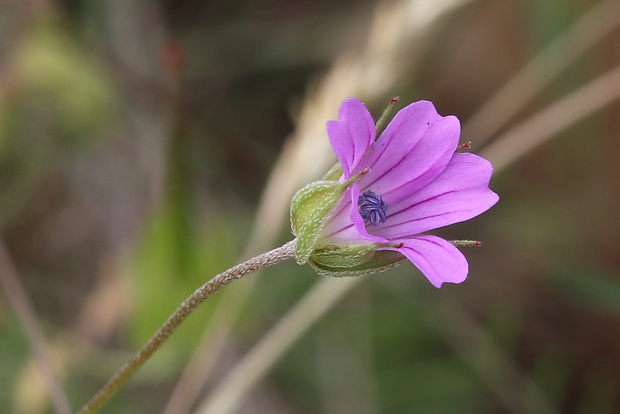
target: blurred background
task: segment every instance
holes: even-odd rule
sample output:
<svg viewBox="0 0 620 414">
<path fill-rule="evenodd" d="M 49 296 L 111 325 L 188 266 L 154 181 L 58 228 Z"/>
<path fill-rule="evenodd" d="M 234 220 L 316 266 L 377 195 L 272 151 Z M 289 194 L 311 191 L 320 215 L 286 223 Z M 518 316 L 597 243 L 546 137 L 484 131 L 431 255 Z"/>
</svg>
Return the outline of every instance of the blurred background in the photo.
<svg viewBox="0 0 620 414">
<path fill-rule="evenodd" d="M 339 103 L 349 95 L 362 99 L 377 118 L 392 96 L 401 96 L 397 109 L 418 99 L 432 99 L 441 114 L 456 114 L 463 124 L 463 142 L 472 141 L 472 151 L 489 158 L 497 169 L 491 184 L 501 201 L 482 217 L 437 232 L 448 239 L 481 239 L 483 246 L 464 250 L 471 267 L 468 281 L 435 290 L 411 264 L 357 279 L 326 280 L 290 260 L 227 287 L 200 307 L 128 385 L 101 411 L 111 413 L 616 413 L 620 412 L 620 100 L 620 3 L 615 0 L 510 0 L 272 1 L 3 0 L 0 11 L 0 413 L 63 413 L 63 406 L 77 410 L 146 341 L 183 300 L 205 281 L 242 260 L 290 241 L 287 206 L 295 190 L 322 175 L 334 161 L 324 129 L 327 120 L 336 118 Z M 51 399 L 44 361 L 56 377 Z M 300 310 L 287 326 L 280 322 L 294 308 Z M 251 355 L 262 367 L 245 363 Z"/>
</svg>

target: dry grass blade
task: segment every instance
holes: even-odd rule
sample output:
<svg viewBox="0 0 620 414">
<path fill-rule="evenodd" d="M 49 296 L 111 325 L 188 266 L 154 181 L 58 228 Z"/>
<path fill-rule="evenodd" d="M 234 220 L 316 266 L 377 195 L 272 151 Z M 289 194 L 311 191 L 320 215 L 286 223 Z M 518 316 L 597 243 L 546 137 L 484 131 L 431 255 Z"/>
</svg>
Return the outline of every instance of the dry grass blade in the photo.
<svg viewBox="0 0 620 414">
<path fill-rule="evenodd" d="M 553 136 L 589 115 L 599 110 L 620 97 L 620 65 L 556 102 L 529 119 L 515 127 L 492 143 L 482 152 L 483 156 L 491 160 L 496 170 L 503 170 L 531 150 L 552 138 Z"/>
<path fill-rule="evenodd" d="M 475 139 L 478 145 L 487 140 L 494 134 L 520 110 L 525 104 L 545 87 L 550 81 L 591 48 L 595 44 L 615 29 L 620 23 L 620 2 L 613 0 L 603 0 L 586 13 L 560 36 L 534 58 L 524 67 L 485 103 L 468 121 L 464 126 L 464 136 Z"/>
<path fill-rule="evenodd" d="M 0 241 L 0 285 L 4 291 L 8 301 L 24 330 L 46 385 L 56 412 L 60 414 L 70 414 L 71 411 L 67 397 L 54 370 L 47 344 L 36 317 L 35 312 L 24 290 L 19 281 L 19 278 L 6 249 L 4 242 Z"/>
<path fill-rule="evenodd" d="M 254 386 L 261 373 L 267 372 L 280 357 L 319 319 L 324 315 L 348 292 L 356 285 L 361 278 L 343 278 L 339 279 L 324 279 L 302 298 L 262 339 L 241 362 L 236 365 L 211 393 L 211 397 L 203 402 L 196 412 L 201 413 L 214 413 L 223 414 L 235 412 L 244 395 Z"/>
</svg>

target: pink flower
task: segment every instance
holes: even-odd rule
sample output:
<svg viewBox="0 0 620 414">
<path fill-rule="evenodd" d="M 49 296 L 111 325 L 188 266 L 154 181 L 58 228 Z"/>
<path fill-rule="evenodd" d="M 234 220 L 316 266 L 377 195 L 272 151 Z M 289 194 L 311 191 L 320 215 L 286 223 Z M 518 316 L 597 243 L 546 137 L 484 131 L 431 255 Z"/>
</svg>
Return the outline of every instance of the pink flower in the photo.
<svg viewBox="0 0 620 414">
<path fill-rule="evenodd" d="M 486 160 L 470 153 L 457 153 L 461 125 L 455 116 L 439 116 L 432 103 L 427 101 L 415 102 L 398 112 L 375 143 L 376 128 L 371 115 L 361 101 L 350 98 L 343 102 L 339 110 L 339 120 L 326 123 L 329 139 L 343 170 L 338 182 L 345 182 L 366 169 L 370 170 L 347 187 L 341 199 L 327 217 L 318 237 L 321 246 L 354 246 L 373 245 L 375 251 L 395 251 L 413 263 L 435 287 L 440 287 L 444 282 L 459 283 L 467 278 L 468 264 L 464 256 L 452 243 L 426 232 L 448 225 L 470 219 L 484 212 L 498 201 L 498 196 L 488 188 L 493 166 Z"/>
</svg>

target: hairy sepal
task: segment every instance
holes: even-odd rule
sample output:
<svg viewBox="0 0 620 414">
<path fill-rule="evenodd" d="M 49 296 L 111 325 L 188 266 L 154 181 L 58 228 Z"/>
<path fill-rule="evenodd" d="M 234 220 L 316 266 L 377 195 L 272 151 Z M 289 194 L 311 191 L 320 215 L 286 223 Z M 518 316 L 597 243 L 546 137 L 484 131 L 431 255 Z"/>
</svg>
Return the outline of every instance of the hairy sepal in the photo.
<svg viewBox="0 0 620 414">
<path fill-rule="evenodd" d="M 387 250 L 376 250 L 377 246 L 373 244 L 366 245 L 332 246 L 315 250 L 312 254 L 309 259 L 310 264 L 320 275 L 333 277 L 354 276 L 364 275 L 383 271 L 392 267 L 396 266 L 406 259 L 404 256 L 398 252 Z"/>
<path fill-rule="evenodd" d="M 299 264 L 305 264 L 316 247 L 320 234 L 332 211 L 341 198 L 344 192 L 351 183 L 342 183 L 335 181 L 317 181 L 304 187 L 295 194 L 291 203 L 291 226 L 293 234 L 296 236 L 296 259 Z"/>
</svg>

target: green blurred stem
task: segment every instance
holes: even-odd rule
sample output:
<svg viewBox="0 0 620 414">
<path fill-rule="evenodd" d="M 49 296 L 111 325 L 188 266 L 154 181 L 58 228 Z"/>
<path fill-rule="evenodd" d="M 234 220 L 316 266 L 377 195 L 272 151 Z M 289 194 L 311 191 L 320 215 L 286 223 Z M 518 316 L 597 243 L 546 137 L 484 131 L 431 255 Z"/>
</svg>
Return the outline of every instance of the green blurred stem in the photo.
<svg viewBox="0 0 620 414">
<path fill-rule="evenodd" d="M 224 286 L 248 274 L 275 264 L 295 256 L 295 241 L 293 240 L 280 247 L 251 259 L 228 270 L 216 276 L 198 289 L 182 303 L 160 328 L 134 357 L 129 360 L 97 393 L 92 399 L 81 408 L 78 414 L 90 414 L 98 411 L 138 370 L 196 308 L 214 293 Z"/>
</svg>

